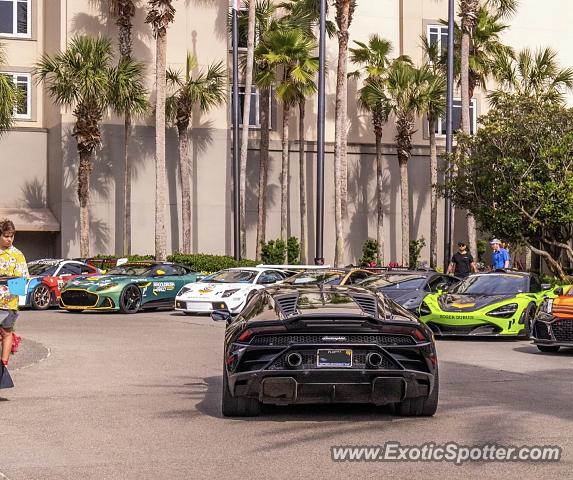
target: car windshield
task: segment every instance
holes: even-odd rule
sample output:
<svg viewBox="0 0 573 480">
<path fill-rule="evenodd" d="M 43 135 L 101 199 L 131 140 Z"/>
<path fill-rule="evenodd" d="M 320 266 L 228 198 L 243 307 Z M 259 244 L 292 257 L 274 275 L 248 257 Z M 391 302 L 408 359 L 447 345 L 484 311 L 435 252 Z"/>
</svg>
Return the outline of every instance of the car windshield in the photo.
<svg viewBox="0 0 573 480">
<path fill-rule="evenodd" d="M 417 275 L 391 274 L 385 274 L 377 276 L 370 277 L 359 284 L 362 286 L 377 287 L 383 290 L 400 289 L 414 289 L 423 288 L 425 281 L 425 277 Z"/>
<path fill-rule="evenodd" d="M 152 266 L 147 264 L 123 264 L 123 265 L 115 267 L 107 271 L 106 275 L 143 276 L 147 276 L 151 274 Z"/>
<path fill-rule="evenodd" d="M 493 295 L 514 294 L 527 292 L 527 277 L 519 275 L 509 274 L 488 274 L 484 275 L 473 275 L 468 277 L 452 289 L 450 293 L 478 295 Z"/>
<path fill-rule="evenodd" d="M 253 283 L 256 277 L 258 272 L 249 270 L 227 270 L 221 271 L 208 276 L 201 279 L 201 282 L 206 283 Z"/>
<path fill-rule="evenodd" d="M 58 267 L 57 264 L 38 262 L 32 262 L 28 264 L 28 270 L 30 275 L 43 276 L 49 276 L 54 275 Z"/>
<path fill-rule="evenodd" d="M 343 272 L 321 271 L 319 272 L 302 272 L 292 276 L 283 282 L 284 283 L 294 285 L 316 285 L 320 284 L 329 285 L 339 285 L 343 277 Z"/>
</svg>

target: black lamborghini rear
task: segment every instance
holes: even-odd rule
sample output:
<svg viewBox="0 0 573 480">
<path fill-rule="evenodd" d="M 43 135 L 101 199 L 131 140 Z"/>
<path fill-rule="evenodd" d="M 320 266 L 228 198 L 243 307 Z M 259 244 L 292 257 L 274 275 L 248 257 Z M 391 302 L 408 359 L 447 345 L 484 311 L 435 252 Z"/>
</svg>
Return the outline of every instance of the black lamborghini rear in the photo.
<svg viewBox="0 0 573 480">
<path fill-rule="evenodd" d="M 228 313 L 219 311 L 212 313 L 215 320 L 227 320 L 224 361 L 222 409 L 225 416 L 249 416 L 258 414 L 262 403 L 276 404 L 321 403 L 371 403 L 377 405 L 395 404 L 398 414 L 432 416 L 437 409 L 439 385 L 436 351 L 431 331 L 406 311 L 381 295 L 360 288 L 344 287 L 285 287 L 262 290 L 249 304 L 240 316 L 232 319 Z"/>
</svg>

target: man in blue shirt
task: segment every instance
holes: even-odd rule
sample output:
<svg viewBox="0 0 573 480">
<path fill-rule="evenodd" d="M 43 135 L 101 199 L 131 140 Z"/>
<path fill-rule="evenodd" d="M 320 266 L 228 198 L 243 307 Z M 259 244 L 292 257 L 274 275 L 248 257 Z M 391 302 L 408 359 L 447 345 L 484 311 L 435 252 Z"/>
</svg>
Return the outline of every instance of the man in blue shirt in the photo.
<svg viewBox="0 0 573 480">
<path fill-rule="evenodd" d="M 501 243 L 499 239 L 495 238 L 489 242 L 492 248 L 492 270 L 500 270 L 509 268 L 510 259 L 507 250 L 501 248 Z"/>
</svg>

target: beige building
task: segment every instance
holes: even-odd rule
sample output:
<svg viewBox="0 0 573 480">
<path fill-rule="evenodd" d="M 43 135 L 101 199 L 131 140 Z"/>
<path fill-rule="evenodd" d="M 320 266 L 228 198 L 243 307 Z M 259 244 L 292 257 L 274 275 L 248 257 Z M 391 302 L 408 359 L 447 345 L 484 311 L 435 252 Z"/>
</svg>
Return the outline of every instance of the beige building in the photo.
<svg viewBox="0 0 573 480">
<path fill-rule="evenodd" d="M 75 34 L 109 35 L 116 44 L 116 25 L 108 13 L 107 0 L 0 0 L 0 40 L 6 48 L 7 64 L 1 67 L 26 93 L 26 102 L 16 112 L 16 126 L 0 139 L 0 168 L 4 194 L 0 198 L 0 216 L 13 218 L 20 232 L 17 242 L 29 258 L 79 255 L 79 214 L 76 189 L 78 159 L 74 139 L 70 135 L 74 120 L 71 112 L 55 107 L 41 84 L 37 85 L 31 72 L 43 54 L 53 54 L 63 49 Z M 192 245 L 195 252 L 232 254 L 233 242 L 230 94 L 228 105 L 193 118 L 191 135 L 192 175 Z M 447 0 L 360 0 L 351 27 L 351 40 L 365 41 L 375 32 L 392 41 L 395 54 L 406 54 L 421 63 L 420 35 L 442 42 L 447 32 L 438 20 L 447 16 Z M 110 115 L 105 119 L 102 148 L 97 152 L 93 171 L 90 206 L 91 224 L 91 254 L 122 252 L 123 199 L 122 119 Z M 357 261 L 364 239 L 375 236 L 375 183 L 374 140 L 368 115 L 358 110 L 354 99 L 360 83 L 349 80 L 349 205 L 346 248 L 347 262 Z M 230 62 L 227 22 L 229 1 L 175 0 L 176 17 L 168 32 L 168 65 L 182 69 L 187 51 L 196 55 L 201 66 L 220 60 Z M 536 0 L 522 0 L 504 40 L 515 48 L 551 46 L 557 50 L 562 66 L 573 65 L 573 53 L 568 47 L 573 40 L 566 0 L 547 0 L 542 6 Z M 133 163 L 132 211 L 133 253 L 152 253 L 154 248 L 154 139 L 153 116 L 138 121 L 129 145 Z M 429 238 L 430 198 L 428 132 L 420 119 L 409 169 L 411 204 L 411 239 Z M 334 218 L 333 167 L 335 69 L 338 44 L 334 38 L 328 42 L 328 67 L 326 102 L 325 241 L 324 250 L 327 263 L 332 261 L 334 250 Z M 386 173 L 385 259 L 387 263 L 400 259 L 399 173 L 393 140 L 395 132 L 391 118 L 384 132 L 384 157 Z M 175 129 L 169 128 L 167 135 L 168 203 L 167 210 L 168 250 L 177 251 L 181 241 L 177 137 Z M 280 107 L 274 102 L 268 204 L 267 239 L 280 236 Z M 256 197 L 258 177 L 258 113 L 255 107 L 252 117 L 253 128 L 248 168 L 247 221 L 249 258 L 254 257 L 256 232 Z M 309 233 L 308 258 L 314 258 L 314 236 L 316 99 L 309 99 L 307 106 Z M 144 23 L 146 2 L 139 1 L 134 23 L 134 56 L 147 64 L 148 82 L 153 95 L 155 46 L 150 27 Z M 299 236 L 297 126 L 293 115 L 289 234 Z M 483 92 L 477 91 L 472 104 L 473 121 L 488 109 Z M 456 216 L 456 238 L 465 238 L 462 212 Z M 440 205 L 439 232 L 443 231 L 442 215 L 444 207 Z M 422 250 L 422 260 L 429 258 L 428 245 Z M 258 93 L 252 96 L 253 105 L 258 106 Z M 443 238 L 439 238 L 439 256 L 442 251 Z M 440 122 L 437 133 L 446 129 Z"/>
</svg>

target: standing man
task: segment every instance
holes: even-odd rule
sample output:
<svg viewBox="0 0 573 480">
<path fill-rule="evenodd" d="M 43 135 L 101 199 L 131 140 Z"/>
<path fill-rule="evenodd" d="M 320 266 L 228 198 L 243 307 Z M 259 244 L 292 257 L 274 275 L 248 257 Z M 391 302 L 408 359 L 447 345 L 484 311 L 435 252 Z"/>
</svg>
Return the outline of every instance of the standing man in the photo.
<svg viewBox="0 0 573 480">
<path fill-rule="evenodd" d="M 492 271 L 508 269 L 510 262 L 510 258 L 508 253 L 506 249 L 501 248 L 501 241 L 495 237 L 490 243 L 492 250 Z"/>
<path fill-rule="evenodd" d="M 15 233 L 15 227 L 12 221 L 6 219 L 0 221 L 0 276 L 17 277 L 28 277 L 28 270 L 25 258 L 21 251 L 14 247 L 13 244 Z M 2 343 L 1 361 L 4 366 L 8 364 L 10 356 L 13 340 L 13 332 L 16 319 L 18 315 L 18 296 L 10 294 L 7 286 L 3 285 L 0 288 L 0 335 Z"/>
<path fill-rule="evenodd" d="M 452 274 L 462 279 L 467 277 L 472 271 L 474 274 L 477 270 L 475 262 L 471 254 L 467 250 L 465 242 L 459 240 L 458 245 L 458 251 L 452 257 L 447 270 L 447 274 Z"/>
</svg>

